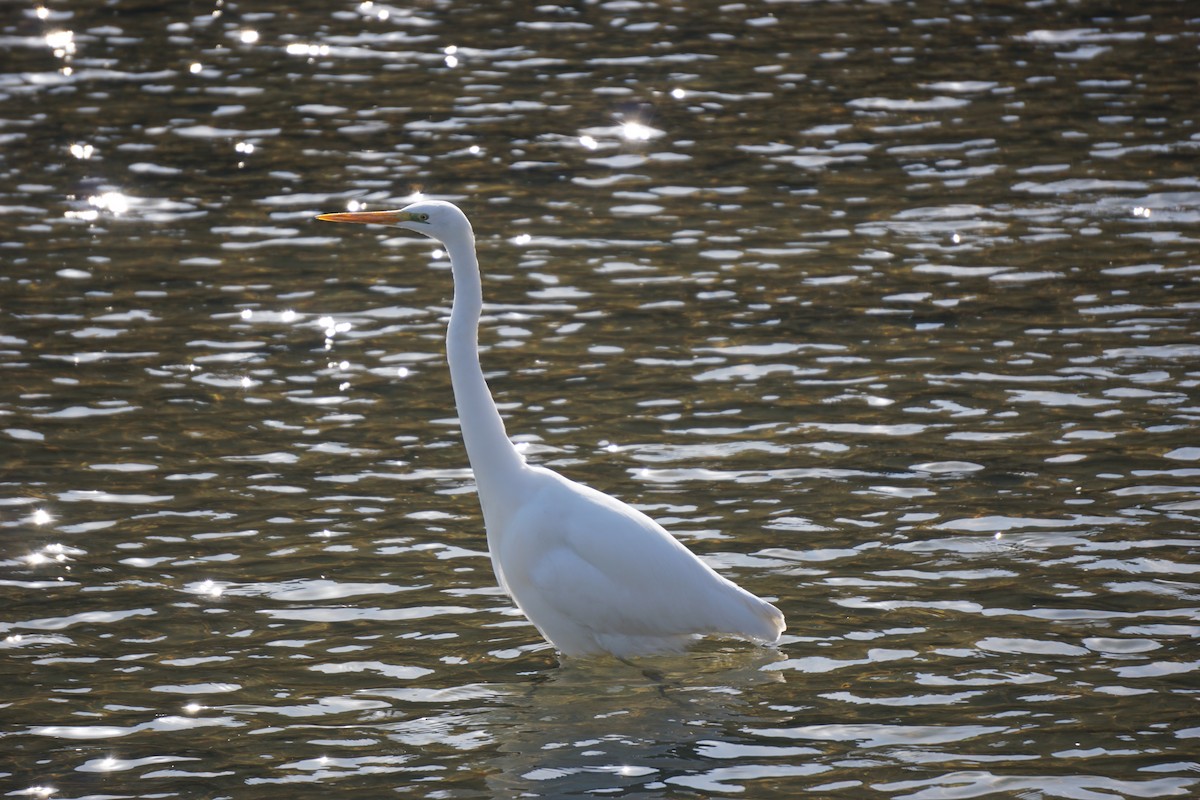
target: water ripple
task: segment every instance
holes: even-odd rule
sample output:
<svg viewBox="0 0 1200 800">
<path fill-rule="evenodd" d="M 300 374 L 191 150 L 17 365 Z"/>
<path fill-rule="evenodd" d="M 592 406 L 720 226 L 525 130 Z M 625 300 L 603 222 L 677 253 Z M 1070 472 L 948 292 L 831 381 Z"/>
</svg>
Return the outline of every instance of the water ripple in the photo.
<svg viewBox="0 0 1200 800">
<path fill-rule="evenodd" d="M 1191 687 L 1197 674 L 1196 524 L 1200 502 L 1196 424 L 1197 137 L 1187 113 L 1195 27 L 1172 3 L 1147 3 L 1134 16 L 1043 6 L 1036 24 L 1008 25 L 982 6 L 806 4 L 803 23 L 783 5 L 539 4 L 515 16 L 504 6 L 373 2 L 337 6 L 162 8 L 158 14 L 34 4 L 0 19 L 0 210 L 7 227 L 0 287 L 0 431 L 7 468 L 0 486 L 0 639 L 8 674 L 5 786 L 25 796 L 151 796 L 312 790 L 459 797 L 635 795 L 1186 796 L 1197 791 Z M 454 199 L 473 217 L 484 275 L 483 364 L 507 425 L 528 458 L 627 499 L 664 522 L 711 564 L 783 607 L 791 627 L 778 652 L 709 641 L 687 656 L 639 664 L 559 662 L 497 588 L 458 431 L 441 339 L 452 290 L 445 252 L 396 230 L 331 231 L 312 217 L 326 210 L 398 207 L 420 196 Z"/>
</svg>

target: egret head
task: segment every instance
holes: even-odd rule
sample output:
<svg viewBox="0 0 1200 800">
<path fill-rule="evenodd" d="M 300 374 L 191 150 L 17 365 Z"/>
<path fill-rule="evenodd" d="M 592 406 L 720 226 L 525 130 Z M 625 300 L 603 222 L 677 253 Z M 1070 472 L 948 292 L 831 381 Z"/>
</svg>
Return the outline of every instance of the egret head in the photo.
<svg viewBox="0 0 1200 800">
<path fill-rule="evenodd" d="M 414 231 L 447 244 L 471 236 L 471 226 L 465 214 L 454 204 L 437 200 L 423 200 L 397 210 L 321 214 L 316 218 L 323 221 L 380 224 Z"/>
</svg>

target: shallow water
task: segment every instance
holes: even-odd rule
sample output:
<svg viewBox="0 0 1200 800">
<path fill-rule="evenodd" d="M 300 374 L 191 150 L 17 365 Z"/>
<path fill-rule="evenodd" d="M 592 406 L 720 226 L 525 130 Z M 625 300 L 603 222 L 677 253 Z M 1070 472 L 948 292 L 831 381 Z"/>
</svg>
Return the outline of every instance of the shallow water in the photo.
<svg viewBox="0 0 1200 800">
<path fill-rule="evenodd" d="M 1129 15 L 1090 4 L 786 3 L 390 4 L 27 6 L 0 22 L 0 212 L 5 222 L 0 290 L 0 485 L 1 787 L 6 797 L 271 797 L 332 791 L 439 798 L 530 797 L 1169 797 L 1199 792 L 1196 703 L 1200 481 L 1197 49 L 1200 21 L 1186 2 L 1145 2 Z M 777 651 L 713 641 L 680 658 L 561 664 L 494 585 L 442 357 L 451 281 L 443 254 L 410 236 L 314 223 L 319 211 L 397 206 L 420 193 L 459 201 L 475 222 L 489 303 L 480 337 L 493 391 L 527 456 L 646 509 L 713 565 L 782 608 L 791 628 Z"/>
</svg>

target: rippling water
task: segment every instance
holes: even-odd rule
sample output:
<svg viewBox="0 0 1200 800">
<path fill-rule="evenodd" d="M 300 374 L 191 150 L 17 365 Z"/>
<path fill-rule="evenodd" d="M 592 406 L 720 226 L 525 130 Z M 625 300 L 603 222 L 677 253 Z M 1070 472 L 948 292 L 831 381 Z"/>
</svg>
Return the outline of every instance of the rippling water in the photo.
<svg viewBox="0 0 1200 800">
<path fill-rule="evenodd" d="M 5 223 L 0 290 L 0 573 L 2 666 L 0 787 L 8 797 L 272 797 L 332 791 L 425 797 L 680 797 L 1097 798 L 1189 796 L 1200 790 L 1196 711 L 1200 489 L 1197 47 L 1200 21 L 1190 3 L 1152 0 L 1126 12 L 1092 3 L 594 3 L 236 4 L 15 5 L 0 25 L 0 215 Z M 444 255 L 406 235 L 316 225 L 316 212 L 396 206 L 421 193 L 459 201 L 476 222 L 489 302 L 481 337 L 493 390 L 528 457 L 637 504 L 747 589 L 776 599 L 791 627 L 778 651 L 717 642 L 636 668 L 606 661 L 561 664 L 495 586 L 451 400 L 441 343 L 451 283 Z"/>
</svg>

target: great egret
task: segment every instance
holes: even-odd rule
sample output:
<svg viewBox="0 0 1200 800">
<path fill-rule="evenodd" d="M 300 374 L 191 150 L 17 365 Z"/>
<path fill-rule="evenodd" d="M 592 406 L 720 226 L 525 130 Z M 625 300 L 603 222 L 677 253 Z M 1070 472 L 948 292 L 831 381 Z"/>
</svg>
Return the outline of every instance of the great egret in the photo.
<svg viewBox="0 0 1200 800">
<path fill-rule="evenodd" d="M 565 657 L 610 654 L 619 658 L 682 650 L 700 635 L 715 634 L 774 644 L 786 626 L 780 610 L 713 571 L 647 515 L 616 499 L 542 467 L 528 464 L 509 439 L 481 369 L 478 350 L 478 325 L 482 307 L 481 278 L 471 224 L 459 207 L 444 201 L 420 201 L 399 210 L 321 214 L 317 219 L 334 222 L 375 223 L 414 231 L 441 242 L 451 260 L 454 294 L 446 341 L 449 370 L 462 433 L 482 509 L 490 557 L 498 583 L 546 639 Z"/>
</svg>

